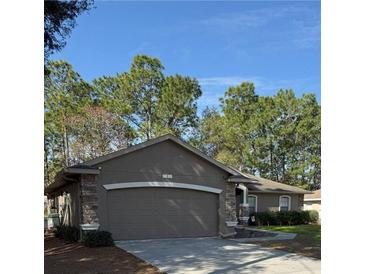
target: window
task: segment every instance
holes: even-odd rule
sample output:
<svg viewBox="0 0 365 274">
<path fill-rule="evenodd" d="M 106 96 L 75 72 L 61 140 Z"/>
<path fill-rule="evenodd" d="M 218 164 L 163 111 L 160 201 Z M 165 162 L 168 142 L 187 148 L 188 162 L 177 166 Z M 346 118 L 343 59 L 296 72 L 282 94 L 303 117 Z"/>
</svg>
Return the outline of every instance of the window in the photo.
<svg viewBox="0 0 365 274">
<path fill-rule="evenodd" d="M 289 211 L 290 209 L 290 196 L 280 196 L 279 201 L 279 211 Z"/>
<path fill-rule="evenodd" d="M 248 195 L 248 200 L 249 210 L 249 214 L 251 214 L 257 211 L 257 196 L 255 195 Z"/>
</svg>

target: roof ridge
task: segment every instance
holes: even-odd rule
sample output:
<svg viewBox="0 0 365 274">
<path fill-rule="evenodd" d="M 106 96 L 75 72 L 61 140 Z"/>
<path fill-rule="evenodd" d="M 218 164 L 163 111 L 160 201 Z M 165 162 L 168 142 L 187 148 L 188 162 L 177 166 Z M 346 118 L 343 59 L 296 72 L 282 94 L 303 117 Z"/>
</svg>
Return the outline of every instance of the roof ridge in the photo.
<svg viewBox="0 0 365 274">
<path fill-rule="evenodd" d="M 167 134 L 160 136 L 132 146 L 104 155 L 98 157 L 80 164 L 85 165 L 93 166 L 98 164 L 112 159 L 121 156 L 152 145 L 157 144 L 164 141 L 170 140 L 182 146 L 191 152 L 197 155 L 211 163 L 217 166 L 232 175 L 239 175 L 245 177 L 247 176 L 241 174 L 234 169 L 206 155 L 198 149 L 177 137 L 171 134 Z"/>
</svg>

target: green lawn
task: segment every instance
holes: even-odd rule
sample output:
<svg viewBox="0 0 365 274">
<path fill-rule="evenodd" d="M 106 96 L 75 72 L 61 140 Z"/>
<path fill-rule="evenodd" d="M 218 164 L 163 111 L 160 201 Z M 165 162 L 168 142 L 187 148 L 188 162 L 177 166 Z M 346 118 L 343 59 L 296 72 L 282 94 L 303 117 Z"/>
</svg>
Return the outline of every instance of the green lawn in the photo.
<svg viewBox="0 0 365 274">
<path fill-rule="evenodd" d="M 281 241 L 259 242 L 257 243 L 267 247 L 279 249 L 308 256 L 317 258 L 321 258 L 321 225 L 298 225 L 296 226 L 262 226 L 257 228 L 261 229 L 293 233 L 298 233 L 294 240 Z"/>
<path fill-rule="evenodd" d="M 296 226 L 267 226 L 257 227 L 259 228 L 268 230 L 286 232 L 293 233 L 297 233 L 298 235 L 302 235 L 310 237 L 316 242 L 320 243 L 321 239 L 321 225 L 298 225 Z"/>
</svg>

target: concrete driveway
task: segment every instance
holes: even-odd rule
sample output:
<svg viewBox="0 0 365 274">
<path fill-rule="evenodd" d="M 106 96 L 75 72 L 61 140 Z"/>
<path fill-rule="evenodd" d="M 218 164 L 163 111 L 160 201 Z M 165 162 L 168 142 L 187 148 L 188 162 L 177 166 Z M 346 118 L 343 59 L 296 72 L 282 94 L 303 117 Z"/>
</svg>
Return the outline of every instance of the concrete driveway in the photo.
<svg viewBox="0 0 365 274">
<path fill-rule="evenodd" d="M 320 274 L 320 260 L 313 259 L 298 255 L 276 250 L 264 248 L 253 244 L 241 243 L 231 240 L 215 238 L 195 238 L 193 239 L 170 239 L 127 241 L 122 241 L 116 242 L 117 246 L 156 266 L 162 271 L 170 273 L 266 273 L 275 274 L 279 273 L 316 274 Z"/>
</svg>

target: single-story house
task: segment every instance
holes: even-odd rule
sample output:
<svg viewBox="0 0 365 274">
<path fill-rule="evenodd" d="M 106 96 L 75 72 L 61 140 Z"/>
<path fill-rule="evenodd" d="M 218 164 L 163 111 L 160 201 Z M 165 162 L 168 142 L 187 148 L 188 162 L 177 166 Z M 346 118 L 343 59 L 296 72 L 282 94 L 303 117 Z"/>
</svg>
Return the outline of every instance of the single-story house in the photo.
<svg viewBox="0 0 365 274">
<path fill-rule="evenodd" d="M 166 135 L 87 161 L 82 164 L 68 167 L 61 171 L 54 182 L 45 189 L 45 193 L 51 201 L 54 209 L 58 209 L 60 200 L 64 202 L 62 213 L 62 223 L 82 227 L 96 224 L 100 225 L 100 229 L 110 231 L 116 240 L 131 239 L 165 238 L 180 237 L 227 236 L 235 234 L 234 228 L 239 220 L 248 219 L 249 212 L 272 210 L 300 210 L 303 205 L 303 195 L 309 192 L 299 188 L 271 181 L 240 172 L 208 157 L 200 151 L 172 135 Z"/>
<path fill-rule="evenodd" d="M 312 192 L 314 193 L 304 195 L 304 209 L 307 210 L 315 210 L 317 211 L 319 215 L 319 219 L 321 219 L 321 189 L 317 190 Z"/>
</svg>

